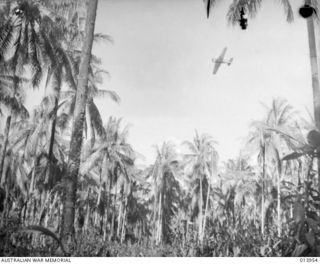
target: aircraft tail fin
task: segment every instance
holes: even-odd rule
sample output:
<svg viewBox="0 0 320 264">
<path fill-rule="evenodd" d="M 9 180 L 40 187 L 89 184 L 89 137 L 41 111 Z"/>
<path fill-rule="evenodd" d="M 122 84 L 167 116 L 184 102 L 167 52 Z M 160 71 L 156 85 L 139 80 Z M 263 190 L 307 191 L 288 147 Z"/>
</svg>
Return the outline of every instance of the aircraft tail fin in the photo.
<svg viewBox="0 0 320 264">
<path fill-rule="evenodd" d="M 228 64 L 229 67 L 233 61 L 233 58 L 231 58 L 227 64 Z"/>
</svg>

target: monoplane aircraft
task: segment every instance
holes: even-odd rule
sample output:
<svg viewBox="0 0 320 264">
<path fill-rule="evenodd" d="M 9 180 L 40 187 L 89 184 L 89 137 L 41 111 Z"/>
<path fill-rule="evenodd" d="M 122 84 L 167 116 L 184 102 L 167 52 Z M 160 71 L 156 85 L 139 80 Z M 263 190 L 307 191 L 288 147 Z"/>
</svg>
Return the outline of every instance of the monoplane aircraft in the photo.
<svg viewBox="0 0 320 264">
<path fill-rule="evenodd" d="M 220 56 L 216 59 L 212 59 L 212 63 L 213 61 L 215 65 L 214 66 L 213 74 L 216 74 L 221 65 L 221 64 L 225 63 L 229 65 L 227 66 L 230 66 L 233 60 L 233 59 L 232 57 L 229 61 L 225 61 L 224 59 L 227 49 L 227 47 L 225 47 L 222 52 Z"/>
</svg>

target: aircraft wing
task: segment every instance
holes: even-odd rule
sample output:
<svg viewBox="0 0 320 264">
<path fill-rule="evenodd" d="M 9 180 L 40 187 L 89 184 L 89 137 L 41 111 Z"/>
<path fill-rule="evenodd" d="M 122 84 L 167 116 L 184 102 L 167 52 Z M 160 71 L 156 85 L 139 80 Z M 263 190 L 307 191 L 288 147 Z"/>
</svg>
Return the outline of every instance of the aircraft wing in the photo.
<svg viewBox="0 0 320 264">
<path fill-rule="evenodd" d="M 219 56 L 217 60 L 219 61 L 223 61 L 225 55 L 227 50 L 227 47 L 225 47 L 222 52 L 220 56 Z"/>
<path fill-rule="evenodd" d="M 221 63 L 219 62 L 215 62 L 213 73 L 214 74 L 216 74 L 221 65 Z"/>
</svg>

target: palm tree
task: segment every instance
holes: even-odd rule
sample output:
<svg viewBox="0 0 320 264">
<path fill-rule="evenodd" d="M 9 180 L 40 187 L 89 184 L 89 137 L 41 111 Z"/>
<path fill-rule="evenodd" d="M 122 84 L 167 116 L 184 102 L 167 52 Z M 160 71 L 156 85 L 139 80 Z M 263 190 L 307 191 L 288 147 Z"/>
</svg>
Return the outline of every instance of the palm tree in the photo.
<svg viewBox="0 0 320 264">
<path fill-rule="evenodd" d="M 54 21 L 47 21 L 46 25 L 44 26 L 48 28 L 48 38 L 50 40 L 55 57 L 55 60 L 51 64 L 48 70 L 47 77 L 47 86 L 51 78 L 51 85 L 53 89 L 54 93 L 54 103 L 52 116 L 51 133 L 51 138 L 49 147 L 48 152 L 50 162 L 52 157 L 54 137 L 55 135 L 57 116 L 58 112 L 61 89 L 63 82 L 66 82 L 72 89 L 76 90 L 76 83 L 74 79 L 74 74 L 69 56 L 62 46 L 63 42 L 63 39 L 56 39 L 61 35 L 62 35 L 61 31 L 62 29 L 54 26 Z"/>
<path fill-rule="evenodd" d="M 193 142 L 186 141 L 184 143 L 188 148 L 191 153 L 185 155 L 186 170 L 192 179 L 194 187 L 194 193 L 197 197 L 196 199 L 197 203 L 198 213 L 198 239 L 200 243 L 202 243 L 205 226 L 204 227 L 208 205 L 208 198 L 210 191 L 210 170 L 213 177 L 213 168 L 216 167 L 217 159 L 217 153 L 214 147 L 214 142 L 212 138 L 208 135 L 200 135 L 196 132 Z M 205 206 L 204 219 L 203 215 L 204 197 L 207 197 Z M 208 189 L 207 193 L 204 196 L 203 186 L 206 185 Z"/>
<path fill-rule="evenodd" d="M 87 91 L 89 68 L 94 32 L 98 0 L 93 0 L 88 2 L 88 9 L 85 33 L 86 37 L 83 45 L 82 54 L 82 60 L 80 66 L 78 85 L 75 108 L 73 125 L 72 126 L 72 133 L 70 145 L 70 150 L 68 164 L 68 172 L 65 178 L 65 197 L 63 211 L 62 229 L 61 232 L 63 240 L 63 244 L 69 247 L 73 241 L 74 235 L 75 204 L 76 200 L 77 180 L 80 164 L 80 159 L 82 143 L 83 127 L 84 118 L 86 101 L 87 101 Z"/>
<path fill-rule="evenodd" d="M 253 220 L 255 226 L 256 210 L 258 202 L 257 198 L 259 193 L 257 189 L 260 184 L 253 170 L 253 167 L 248 164 L 248 160 L 244 157 L 240 155 L 238 160 L 229 160 L 225 165 L 225 172 L 220 174 L 220 183 L 229 186 L 234 187 L 234 193 L 235 191 L 234 200 L 235 214 L 237 214 L 238 224 L 235 228 L 245 228 L 245 221 L 249 220 L 249 221 Z M 249 214 L 244 213 L 248 212 Z"/>
<path fill-rule="evenodd" d="M 76 86 L 75 75 L 72 63 L 70 56 L 71 52 L 66 47 L 70 46 L 68 42 L 68 36 L 69 30 L 66 30 L 66 23 L 60 23 L 61 17 L 54 16 L 54 20 L 47 18 L 42 22 L 42 26 L 47 29 L 47 38 L 50 42 L 51 48 L 54 54 L 54 60 L 52 60 L 48 68 L 46 86 L 51 86 L 53 91 L 53 96 L 48 96 L 48 98 L 53 99 L 51 103 L 48 107 L 52 107 L 51 120 L 51 128 L 50 143 L 48 146 L 48 162 L 47 179 L 51 178 L 50 172 L 52 171 L 51 167 L 54 166 L 54 159 L 53 154 L 56 131 L 57 122 L 58 116 L 58 108 L 66 102 L 60 103 L 61 89 L 63 83 L 66 83 L 71 89 L 76 90 Z"/>
<path fill-rule="evenodd" d="M 252 125 L 254 129 L 249 137 L 248 143 L 248 147 L 254 150 L 258 155 L 258 160 L 262 168 L 262 188 L 261 211 L 261 233 L 264 234 L 264 224 L 265 215 L 264 217 L 265 207 L 265 187 L 267 165 L 273 165 L 274 170 L 270 173 L 277 175 L 277 196 L 278 205 L 277 209 L 278 215 L 278 235 L 281 236 L 281 204 L 280 206 L 281 198 L 280 187 L 282 172 L 283 172 L 281 158 L 283 152 L 287 152 L 290 144 L 286 138 L 273 131 L 278 129 L 285 131 L 292 127 L 293 117 L 294 113 L 291 106 L 284 100 L 273 99 L 271 108 L 267 107 L 268 110 L 266 118 L 261 122 L 253 122 Z"/>
<path fill-rule="evenodd" d="M 22 76 L 25 70 L 26 65 L 30 66 L 32 76 L 31 81 L 33 87 L 37 87 L 41 79 L 43 70 L 42 65 L 43 63 L 47 64 L 48 60 L 52 62 L 55 56 L 46 34 L 45 29 L 42 25 L 42 21 L 46 18 L 42 16 L 38 5 L 32 2 L 26 0 L 17 3 L 16 7 L 13 9 L 13 13 L 9 15 L 7 21 L 1 24 L 0 33 L 0 44 L 1 56 L 0 54 L 1 63 L 4 63 L 5 67 L 13 77 L 13 83 L 12 87 L 13 97 L 17 95 L 19 96 L 18 90 L 19 80 L 18 76 Z M 7 136 L 9 132 L 12 119 L 12 112 L 10 111 L 7 119 L 5 136 Z M 2 155 L 3 158 L 6 147 L 7 140 L 5 140 Z M 7 12 L 10 12 L 10 6 L 6 8 Z"/>
<path fill-rule="evenodd" d="M 9 17 L 0 30 L 2 37 L 0 41 L 0 48 L 2 55 L 2 61 L 5 61 L 6 65 L 13 75 L 22 75 L 25 65 L 30 65 L 31 72 L 32 76 L 31 80 L 34 87 L 38 87 L 43 73 L 42 64 L 54 60 L 54 56 L 52 48 L 49 42 L 45 30 L 47 29 L 42 26 L 42 23 L 47 17 L 41 14 L 39 6 L 35 3 L 31 1 L 24 0 L 19 2 L 13 10 L 13 13 L 9 15 Z"/>
<path fill-rule="evenodd" d="M 51 40 L 55 54 L 56 62 L 52 64 L 48 71 L 47 83 L 51 76 L 52 81 L 51 84 L 53 86 L 54 94 L 54 111 L 52 121 L 52 131 L 51 142 L 48 153 L 51 159 L 57 116 L 57 110 L 60 98 L 67 99 L 68 117 L 72 118 L 75 104 L 77 85 L 77 78 L 79 75 L 79 70 L 81 59 L 81 51 L 78 50 L 78 46 L 84 41 L 83 33 L 77 20 L 80 11 L 84 1 L 63 0 L 53 5 L 49 1 L 43 0 L 45 6 L 54 10 L 51 14 L 53 13 L 54 20 L 46 19 L 45 25 L 48 29 L 48 38 Z M 89 84 L 88 101 L 86 109 L 86 116 L 89 121 L 85 123 L 85 128 L 90 127 L 93 131 L 92 148 L 95 140 L 94 133 L 94 127 L 101 137 L 103 130 L 102 122 L 99 111 L 93 101 L 93 97 L 98 96 L 102 96 L 108 93 L 112 98 L 118 102 L 119 98 L 114 92 L 110 91 L 99 90 L 96 85 L 102 83 L 102 78 L 100 75 L 107 72 L 98 68 L 101 63 L 100 60 L 93 55 L 91 55 L 89 74 Z M 101 34 L 95 34 L 94 41 L 106 39 L 112 41 L 111 37 Z M 68 92 L 61 92 L 62 80 L 64 80 L 68 85 L 70 89 Z"/>
<path fill-rule="evenodd" d="M 254 145 L 255 149 L 258 153 L 258 162 L 262 168 L 261 173 L 261 182 L 262 187 L 261 198 L 261 233 L 263 236 L 265 225 L 264 221 L 265 201 L 265 190 L 266 168 L 266 151 L 270 149 L 269 147 L 268 149 L 268 135 L 263 128 L 260 123 L 253 123 L 254 131 L 252 131 L 249 137 L 248 144 L 249 145 Z"/>
<path fill-rule="evenodd" d="M 260 8 L 263 1 L 261 0 L 236 0 L 232 2 L 232 3 L 229 7 L 228 13 L 227 16 L 228 20 L 233 24 L 236 24 L 240 18 L 240 9 L 245 8 L 248 13 L 253 17 L 256 15 Z M 281 0 L 280 3 L 283 7 L 285 13 L 286 19 L 289 23 L 293 21 L 293 11 L 289 0 Z M 215 5 L 219 0 L 203 0 L 206 4 L 207 18 L 210 15 Z"/>
<path fill-rule="evenodd" d="M 314 113 L 315 123 L 318 130 L 320 130 L 320 94 L 319 71 L 319 65 L 320 61 L 319 54 L 319 50 L 317 49 L 316 38 L 317 33 L 319 30 L 319 17 L 314 13 L 311 17 L 307 18 L 307 25 L 309 45 L 310 62 L 311 66 L 312 79 L 313 97 L 314 109 Z M 319 11 L 319 2 L 314 0 L 305 0 L 306 4 L 312 5 L 315 9 Z M 320 189 L 320 183 L 319 186 Z"/>
<path fill-rule="evenodd" d="M 278 224 L 278 235 L 280 238 L 282 229 L 281 226 L 281 191 L 280 186 L 282 178 L 284 173 L 285 164 L 282 164 L 281 159 L 282 153 L 287 152 L 290 147 L 290 143 L 285 137 L 274 132 L 271 132 L 270 135 L 271 136 L 270 141 L 273 143 L 274 147 L 273 161 L 277 177 L 277 202 Z M 285 131 L 292 128 L 294 117 L 295 114 L 291 105 L 290 105 L 284 100 L 276 99 L 278 100 L 273 100 L 272 105 L 269 109 L 266 122 L 267 126 L 273 129 L 279 129 Z"/>
<path fill-rule="evenodd" d="M 99 97 L 108 96 L 114 101 L 118 103 L 120 102 L 120 98 L 115 91 L 100 89 L 97 85 L 102 83 L 102 74 L 106 72 L 100 69 L 99 70 L 97 63 L 91 62 L 89 73 L 88 88 L 87 100 L 86 105 L 84 127 L 84 131 L 87 138 L 88 132 L 89 130 L 91 133 L 91 148 L 93 148 L 96 139 L 96 135 L 103 138 L 105 133 L 104 129 L 101 115 L 99 110 L 97 106 L 94 101 L 94 98 Z M 70 119 L 72 117 L 75 109 L 76 93 L 76 89 L 72 89 L 67 91 L 61 92 L 61 98 L 66 102 L 63 107 L 62 111 L 67 113 L 67 115 Z"/>
<path fill-rule="evenodd" d="M 26 83 L 25 79 L 14 76 L 4 74 L 0 76 L 0 104 L 6 106 L 8 114 L 6 120 L 6 124 L 4 134 L 4 138 L 2 148 L 0 167 L 0 182 L 1 184 L 3 173 L 3 168 L 7 151 L 7 148 L 9 141 L 10 126 L 12 121 L 12 116 L 15 118 L 22 117 L 22 119 L 27 118 L 29 114 L 27 110 L 23 104 L 24 102 L 24 93 L 22 89 L 22 83 Z M 14 87 L 14 89 L 11 88 Z"/>
<path fill-rule="evenodd" d="M 164 239 L 167 243 L 170 240 L 169 236 L 171 232 L 170 225 L 171 220 L 177 209 L 179 198 L 179 185 L 177 181 L 179 177 L 179 169 L 176 151 L 173 144 L 169 142 L 164 142 L 161 148 L 157 147 L 157 154 L 155 162 L 147 169 L 147 179 L 151 180 L 153 187 L 152 197 L 153 201 L 153 237 L 156 244 L 160 244 Z"/>
<path fill-rule="evenodd" d="M 12 132 L 10 137 L 10 141 L 8 145 L 8 153 L 13 153 L 16 155 L 11 155 L 11 161 L 13 165 L 15 160 L 21 160 L 22 167 L 25 171 L 25 177 L 27 181 L 25 185 L 26 190 L 26 194 L 21 197 L 24 202 L 24 213 L 22 219 L 23 223 L 30 224 L 39 224 L 44 219 L 48 219 L 50 210 L 47 210 L 46 206 L 53 190 L 57 185 L 61 177 L 63 167 L 66 154 L 63 145 L 67 142 L 61 141 L 61 138 L 58 134 L 55 140 L 54 154 L 55 154 L 54 166 L 48 167 L 48 157 L 46 149 L 50 141 L 50 130 L 48 126 L 50 118 L 50 109 L 48 106 L 48 100 L 45 98 L 37 108 L 32 111 L 31 118 L 12 123 Z M 49 169 L 51 173 L 49 180 L 46 176 Z M 20 174 L 23 175 L 20 168 Z M 11 169 L 13 173 L 16 171 Z"/>
<path fill-rule="evenodd" d="M 62 109 L 64 124 L 73 116 L 76 98 L 77 83 L 76 79 L 79 75 L 79 70 L 81 59 L 81 51 L 77 50 L 84 39 L 83 29 L 81 29 L 80 21 L 82 18 L 80 13 L 84 8 L 84 1 L 65 0 L 57 1 L 53 4 L 51 1 L 42 0 L 41 2 L 50 12 L 51 20 L 46 16 L 42 24 L 47 30 L 47 37 L 50 41 L 55 57 L 55 61 L 51 62 L 47 76 L 47 82 L 53 89 L 53 110 L 51 115 L 52 119 L 51 130 L 51 137 L 48 152 L 48 167 L 53 166 L 53 153 L 58 115 L 58 109 L 62 104 L 64 109 Z M 85 128 L 90 127 L 93 131 L 92 146 L 93 148 L 95 138 L 94 135 L 95 128 L 101 137 L 103 132 L 102 120 L 99 111 L 93 101 L 93 96 L 111 94 L 114 100 L 119 100 L 118 96 L 112 92 L 98 90 L 95 83 L 103 83 L 100 74 L 105 71 L 99 69 L 96 65 L 99 61 L 95 56 L 91 55 L 91 62 L 89 72 L 89 84 L 88 101 L 86 109 L 86 117 L 89 117 L 89 121 L 85 123 Z M 67 83 L 70 89 L 68 92 L 62 92 L 61 89 L 63 82 Z M 108 37 L 101 34 L 95 34 L 95 40 L 108 39 Z M 67 114 L 63 113 L 66 108 L 69 108 Z M 49 168 L 47 178 L 50 179 L 50 170 Z M 67 99 L 60 103 L 60 98 Z"/>
<path fill-rule="evenodd" d="M 120 129 L 121 119 L 118 119 L 110 117 L 108 122 L 104 130 L 104 137 L 97 141 L 96 147 L 92 148 L 90 147 L 89 155 L 84 158 L 80 167 L 80 174 L 83 175 L 89 174 L 93 167 L 99 165 L 99 172 L 98 193 L 97 206 L 100 202 L 101 192 L 106 190 L 106 186 L 109 185 L 108 200 L 107 205 L 106 216 L 109 216 L 112 189 L 114 188 L 114 196 L 112 216 L 111 220 L 110 234 L 109 239 L 113 238 L 116 211 L 116 207 L 118 191 L 118 187 L 120 187 L 121 199 L 120 205 L 118 227 L 117 235 L 120 237 L 122 227 L 119 222 L 124 223 L 124 219 L 126 214 L 127 202 L 127 197 L 130 192 L 130 187 L 135 175 L 131 172 L 133 167 L 135 158 L 135 153 L 131 146 L 127 141 L 128 133 L 128 126 L 125 126 L 122 130 Z"/>
<path fill-rule="evenodd" d="M 151 188 L 149 185 L 149 183 L 144 180 L 138 180 L 133 182 L 131 188 L 130 193 L 128 196 L 128 202 L 127 207 L 128 205 L 127 220 L 127 231 L 133 230 L 134 236 L 140 241 L 142 238 L 142 236 L 147 237 L 150 235 L 148 218 L 151 213 L 150 206 L 150 200 L 146 198 L 151 195 Z M 136 173 L 136 175 L 144 172 L 141 171 Z"/>
<path fill-rule="evenodd" d="M 319 25 L 319 18 L 315 13 L 311 17 L 307 18 L 307 25 L 309 45 L 310 62 L 311 66 L 312 82 L 313 95 L 314 115 L 315 124 L 318 131 L 320 131 L 320 89 L 319 74 L 320 76 L 319 67 L 320 63 L 319 50 L 317 47 L 316 39 L 317 33 L 320 30 Z M 312 4 L 319 12 L 319 2 L 312 0 L 306 0 L 306 3 Z M 320 191 L 320 158 L 318 158 L 318 191 Z"/>
</svg>

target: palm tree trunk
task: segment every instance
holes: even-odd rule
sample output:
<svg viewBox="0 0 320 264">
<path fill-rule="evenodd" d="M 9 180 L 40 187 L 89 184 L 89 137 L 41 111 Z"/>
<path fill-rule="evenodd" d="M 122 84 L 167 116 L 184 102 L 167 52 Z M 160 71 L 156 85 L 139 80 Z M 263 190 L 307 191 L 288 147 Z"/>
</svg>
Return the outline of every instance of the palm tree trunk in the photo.
<svg viewBox="0 0 320 264">
<path fill-rule="evenodd" d="M 300 160 L 298 160 L 299 164 L 298 166 L 297 179 L 297 190 L 298 192 L 301 184 L 301 175 L 303 170 L 302 165 L 302 161 Z"/>
<path fill-rule="evenodd" d="M 121 196 L 120 200 L 121 198 L 120 205 L 118 219 L 117 233 L 117 237 L 120 238 L 120 232 L 122 225 L 122 220 L 123 204 L 123 199 Z"/>
<path fill-rule="evenodd" d="M 319 73 L 319 65 L 320 59 L 318 53 L 318 49 L 316 41 L 316 32 L 319 32 L 319 25 L 315 20 L 317 16 L 313 15 L 307 19 L 307 24 L 308 34 L 309 46 L 310 60 L 312 75 L 313 102 L 314 106 L 314 118 L 316 127 L 319 132 L 320 130 L 320 94 Z M 318 158 L 318 191 L 320 191 L 320 158 Z"/>
<path fill-rule="evenodd" d="M 126 230 L 126 228 L 127 208 L 128 197 L 126 195 L 125 202 L 124 211 L 122 223 L 121 237 L 120 241 L 122 244 L 125 238 Z"/>
<path fill-rule="evenodd" d="M 55 98 L 53 118 L 51 126 L 51 132 L 49 145 L 48 154 L 48 163 L 49 165 L 46 173 L 46 177 L 45 182 L 48 183 L 50 178 L 51 178 L 51 173 L 53 150 L 54 143 L 55 139 L 56 123 L 58 109 L 59 97 L 61 88 L 59 84 L 58 92 Z"/>
<path fill-rule="evenodd" d="M 107 220 L 108 218 L 107 211 L 105 211 L 103 219 L 103 240 L 105 243 L 107 236 Z"/>
<path fill-rule="evenodd" d="M 199 219 L 198 236 L 198 241 L 201 242 L 203 241 L 201 241 L 202 227 L 202 220 L 203 216 L 202 218 L 203 211 L 202 213 L 203 208 L 202 210 L 203 204 L 203 198 L 202 181 L 202 176 L 200 176 L 200 199 L 199 203 L 200 201 L 199 210 Z"/>
<path fill-rule="evenodd" d="M 264 220 L 265 220 L 264 216 L 265 206 L 264 196 L 265 190 L 265 144 L 263 147 L 263 162 L 262 167 L 263 165 L 262 172 L 262 188 L 261 209 L 261 234 L 264 235 L 265 224 Z"/>
<path fill-rule="evenodd" d="M 84 224 L 84 229 L 85 233 L 86 233 L 89 227 L 90 215 L 90 206 L 88 202 L 86 208 L 86 210 L 87 208 L 86 213 Z"/>
<path fill-rule="evenodd" d="M 309 208 L 309 188 L 310 176 L 313 165 L 314 157 L 311 157 L 310 163 L 308 164 L 307 173 L 305 177 L 305 183 L 304 181 L 305 189 L 305 209 L 308 214 Z"/>
<path fill-rule="evenodd" d="M 203 241 L 206 225 L 207 212 L 208 208 L 209 201 L 210 191 L 210 183 L 208 180 L 208 185 L 207 196 L 205 209 L 203 223 L 202 227 L 201 242 L 202 243 Z"/>
<path fill-rule="evenodd" d="M 96 206 L 98 207 L 100 203 L 101 199 L 102 187 L 102 167 L 103 163 L 102 163 L 100 168 L 99 171 L 99 188 L 98 193 L 97 202 Z"/>
<path fill-rule="evenodd" d="M 265 207 L 264 202 L 264 198 L 262 193 L 261 206 L 261 234 L 264 235 L 264 224 L 265 226 L 264 219 L 264 205 Z"/>
<path fill-rule="evenodd" d="M 54 89 L 56 93 L 54 98 L 54 102 L 53 115 L 51 127 L 51 132 L 49 145 L 48 154 L 49 168 L 51 167 L 52 163 L 53 149 L 55 137 L 56 125 L 57 116 L 59 104 L 61 88 L 61 80 L 62 70 L 62 66 L 60 66 L 56 71 L 54 75 L 55 79 L 55 85 L 56 83 L 55 89 Z M 48 181 L 51 175 L 51 170 L 49 169 L 46 176 L 46 181 Z"/>
<path fill-rule="evenodd" d="M 282 226 L 281 221 L 281 191 L 280 187 L 281 181 L 281 171 L 278 171 L 277 176 L 278 176 L 277 183 L 277 213 L 278 229 L 278 237 L 281 237 L 281 231 L 282 233 L 281 226 Z M 280 163 L 280 167 L 281 169 L 281 165 Z"/>
<path fill-rule="evenodd" d="M 156 242 L 157 226 L 157 220 L 156 216 L 157 212 L 157 203 L 156 194 L 154 199 L 153 214 L 153 236 L 154 242 Z"/>
<path fill-rule="evenodd" d="M 34 187 L 34 183 L 36 174 L 37 162 L 37 151 L 35 151 L 34 156 L 35 154 L 33 161 L 33 167 L 34 167 L 32 172 L 30 185 L 29 190 L 29 195 L 32 195 Z"/>
<path fill-rule="evenodd" d="M 54 217 L 54 212 L 58 198 L 58 192 L 56 192 L 54 196 L 53 200 L 50 204 L 49 211 L 50 213 L 49 214 L 50 218 L 54 221 L 53 219 Z"/>
<path fill-rule="evenodd" d="M 97 209 L 95 209 L 93 217 L 93 224 L 94 228 L 97 227 L 98 219 L 98 213 Z"/>
<path fill-rule="evenodd" d="M 90 113 L 89 106 L 90 108 L 90 103 L 93 103 L 93 99 L 91 97 L 86 104 L 86 136 L 87 140 L 90 140 L 90 144 L 91 148 L 93 148 L 95 143 L 96 138 L 95 133 L 95 132 L 92 120 Z"/>
<path fill-rule="evenodd" d="M 55 136 L 56 124 L 57 112 L 58 108 L 58 104 L 59 100 L 57 96 L 55 99 L 55 101 L 54 110 L 52 124 L 51 129 L 51 133 L 49 146 L 48 155 L 49 162 L 50 162 L 52 157 L 53 151 L 54 140 Z"/>
<path fill-rule="evenodd" d="M 80 164 L 80 159 L 83 137 L 83 128 L 85 108 L 87 97 L 88 72 L 90 63 L 94 32 L 98 0 L 90 0 L 88 3 L 88 8 L 85 33 L 85 38 L 82 50 L 82 59 L 80 65 L 77 90 L 72 133 L 71 138 L 68 165 L 68 171 L 65 177 L 65 195 L 63 205 L 62 226 L 61 235 L 63 244 L 69 252 L 69 247 L 74 241 L 74 226 L 77 185 L 77 180 Z"/>
<path fill-rule="evenodd" d="M 158 218 L 157 233 L 156 244 L 159 245 L 161 241 L 161 236 L 162 228 L 161 230 L 162 223 L 161 218 L 162 220 L 162 193 L 160 192 L 159 204 L 158 213 Z"/>
<path fill-rule="evenodd" d="M 3 186 L 4 178 L 3 171 L 5 158 L 6 156 L 7 148 L 9 140 L 8 141 L 10 128 L 11 122 L 11 112 L 10 114 L 6 120 L 6 124 L 4 136 L 4 142 L 2 150 L 1 160 L 0 167 L 0 186 Z"/>
<path fill-rule="evenodd" d="M 117 235 L 121 242 L 121 236 L 122 232 L 121 231 L 122 229 L 125 210 L 124 203 L 124 188 L 125 190 L 124 183 L 121 188 L 121 189 L 120 193 L 121 191 L 120 205 L 118 218 Z"/>
<path fill-rule="evenodd" d="M 214 155 L 212 151 L 211 156 L 211 178 L 208 174 L 208 187 L 207 194 L 206 205 L 204 215 L 203 227 L 201 239 L 201 243 L 203 240 L 204 234 L 206 226 L 206 222 L 208 206 L 209 202 L 210 193 L 210 189 L 211 179 L 213 178 L 214 162 Z M 241 163 L 240 166 L 241 168 Z"/>
<path fill-rule="evenodd" d="M 107 216 L 106 223 L 106 227 L 107 229 L 109 225 L 108 222 L 108 218 L 110 214 L 111 205 L 112 203 L 111 198 L 111 194 L 113 179 L 113 172 L 110 179 L 108 179 L 109 185 L 108 199 L 107 208 L 107 214 L 106 218 Z M 111 228 L 110 226 L 110 231 L 108 239 L 109 239 L 110 242 L 111 238 Z"/>
<path fill-rule="evenodd" d="M 254 202 L 254 225 L 256 228 L 256 215 L 257 207 L 256 202 Z"/>
<path fill-rule="evenodd" d="M 113 206 L 112 218 L 111 227 L 110 236 L 109 240 L 111 241 L 112 237 L 113 239 L 114 233 L 114 228 L 115 216 L 116 210 L 117 194 L 117 183 L 114 184 L 116 184 L 115 188 L 115 192 Z"/>
</svg>

